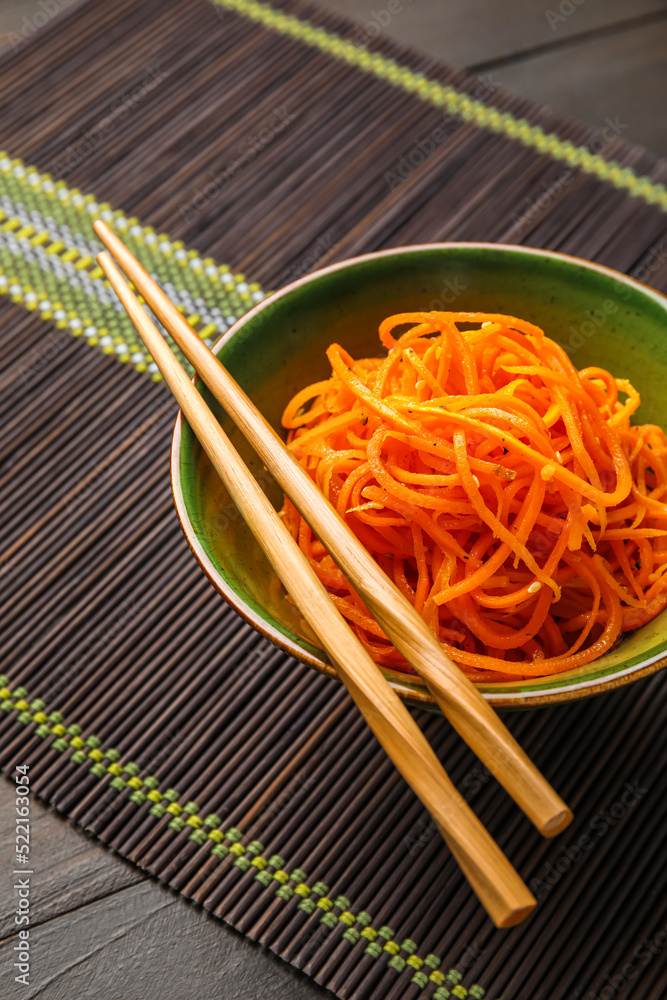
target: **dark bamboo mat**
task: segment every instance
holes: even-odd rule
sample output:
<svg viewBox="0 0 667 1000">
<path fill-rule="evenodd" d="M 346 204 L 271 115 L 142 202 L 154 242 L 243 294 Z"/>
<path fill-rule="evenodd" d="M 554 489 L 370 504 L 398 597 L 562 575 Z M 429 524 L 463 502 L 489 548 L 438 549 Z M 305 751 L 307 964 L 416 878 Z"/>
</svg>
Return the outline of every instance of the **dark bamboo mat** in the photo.
<svg viewBox="0 0 667 1000">
<path fill-rule="evenodd" d="M 515 930 L 493 930 L 425 815 L 372 740 L 341 687 L 270 647 L 222 603 L 194 563 L 176 523 L 169 492 L 168 449 L 174 410 L 165 389 L 5 299 L 0 307 L 0 467 L 2 670 L 11 681 L 0 705 L 0 762 L 4 771 L 27 762 L 36 793 L 119 852 L 302 969 L 342 998 L 394 1000 L 475 996 L 508 1000 L 664 997 L 667 912 L 663 847 L 665 820 L 665 681 L 662 675 L 599 698 L 509 717 L 511 728 L 577 813 L 573 826 L 553 842 L 541 839 L 440 718 L 420 714 L 420 721 L 453 778 L 539 897 L 537 914 Z M 21 51 L 0 61 L 0 102 L 8 151 L 155 227 L 273 287 L 327 260 L 386 246 L 446 239 L 526 242 L 592 258 L 667 290 L 667 216 L 659 208 L 500 135 L 452 119 L 412 94 L 231 12 L 190 0 L 121 0 L 72 8 Z M 660 183 L 666 165 L 614 135 L 564 121 L 481 82 L 380 42 L 377 50 L 427 75 L 487 100 L 578 144 L 595 142 L 605 155 Z M 392 179 L 411 152 L 442 126 L 449 136 L 398 184 Z M 281 7 L 349 37 L 350 27 L 291 1 Z M 89 137 L 115 107 L 126 111 L 95 144 Z"/>
</svg>

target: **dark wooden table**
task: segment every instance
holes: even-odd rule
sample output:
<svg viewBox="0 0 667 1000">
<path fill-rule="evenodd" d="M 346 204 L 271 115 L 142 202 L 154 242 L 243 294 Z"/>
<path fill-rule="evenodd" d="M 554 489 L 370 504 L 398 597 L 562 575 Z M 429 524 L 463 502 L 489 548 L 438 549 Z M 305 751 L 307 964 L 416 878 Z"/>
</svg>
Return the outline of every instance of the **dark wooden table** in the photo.
<svg viewBox="0 0 667 1000">
<path fill-rule="evenodd" d="M 224 1000 L 309 1000 L 332 995 L 258 945 L 253 944 L 218 920 L 207 915 L 87 837 L 59 815 L 35 801 L 31 807 L 31 857 L 34 873 L 31 880 L 30 987 L 15 983 L 13 967 L 16 938 L 14 877 L 14 837 L 15 793 L 9 782 L 0 778 L 0 996 L 5 1000 L 74 1000 L 150 1000 L 161 997 L 201 997 Z"/>
<path fill-rule="evenodd" d="M 665 66 L 667 49 L 667 2 L 663 0 L 550 0 L 505 0 L 501 4 L 483 0 L 399 0 L 400 12 L 391 16 L 388 0 L 361 3 L 357 0 L 317 0 L 321 5 L 359 22 L 361 34 L 372 33 L 381 22 L 383 33 L 451 65 L 491 77 L 495 84 L 552 108 L 556 113 L 601 127 L 607 118 L 624 124 L 623 138 L 667 156 L 667 132 L 664 121 Z"/>
</svg>

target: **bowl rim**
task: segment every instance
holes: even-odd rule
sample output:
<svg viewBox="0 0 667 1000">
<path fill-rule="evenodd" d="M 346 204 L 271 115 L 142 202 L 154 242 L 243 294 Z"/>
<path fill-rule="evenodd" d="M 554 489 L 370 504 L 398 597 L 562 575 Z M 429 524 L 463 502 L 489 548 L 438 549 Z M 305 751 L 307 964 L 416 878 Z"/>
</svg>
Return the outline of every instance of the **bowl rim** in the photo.
<svg viewBox="0 0 667 1000">
<path fill-rule="evenodd" d="M 599 273 L 627 285 L 650 297 L 667 312 L 667 296 L 642 282 L 604 265 L 561 252 L 512 244 L 471 241 L 453 241 L 410 245 L 371 252 L 342 260 L 303 275 L 263 299 L 236 321 L 210 348 L 216 356 L 227 341 L 234 337 L 241 328 L 279 300 L 289 295 L 294 290 L 317 280 L 323 276 L 369 260 L 435 250 L 499 250 L 514 254 L 559 259 L 569 264 Z M 182 414 L 179 409 L 174 425 L 170 453 L 170 474 L 172 495 L 179 523 L 192 552 L 211 583 L 232 608 L 261 634 L 293 657 L 332 677 L 338 677 L 333 666 L 321 660 L 270 623 L 244 601 L 222 577 L 204 549 L 191 522 L 180 482 L 180 455 L 182 436 Z M 580 679 L 572 678 L 572 682 L 555 688 L 536 691 L 494 691 L 488 684 L 481 694 L 494 706 L 508 708 L 539 707 L 587 697 L 625 685 L 652 674 L 667 666 L 667 650 L 657 652 L 649 661 L 629 666 L 620 664 L 616 670 L 602 678 Z M 434 701 L 421 679 L 383 667 L 393 689 L 405 700 L 426 707 L 435 707 Z M 519 682 L 497 682 L 501 686 Z M 196 374 L 192 380 L 196 385 L 199 378 Z"/>
</svg>

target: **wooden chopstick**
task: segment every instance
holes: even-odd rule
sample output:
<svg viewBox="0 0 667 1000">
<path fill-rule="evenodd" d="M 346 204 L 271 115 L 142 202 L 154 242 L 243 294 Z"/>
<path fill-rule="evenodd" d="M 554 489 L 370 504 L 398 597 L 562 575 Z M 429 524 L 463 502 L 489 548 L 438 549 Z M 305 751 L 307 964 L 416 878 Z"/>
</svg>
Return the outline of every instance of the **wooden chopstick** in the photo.
<svg viewBox="0 0 667 1000">
<path fill-rule="evenodd" d="M 238 508 L 289 593 L 325 647 L 339 675 L 387 754 L 429 811 L 469 881 L 497 927 L 513 926 L 530 913 L 537 903 L 515 870 L 453 785 L 416 723 L 337 609 L 304 555 L 168 346 L 107 254 L 102 253 L 97 258 L 192 428 Z"/>
<path fill-rule="evenodd" d="M 428 685 L 432 695 L 446 717 L 544 836 L 555 836 L 572 820 L 572 812 L 541 774 L 473 684 L 444 652 L 433 633 L 340 517 L 263 416 L 137 260 L 104 222 L 98 221 L 93 225 L 96 233 L 215 396 L 361 596 L 376 621 Z"/>
</svg>

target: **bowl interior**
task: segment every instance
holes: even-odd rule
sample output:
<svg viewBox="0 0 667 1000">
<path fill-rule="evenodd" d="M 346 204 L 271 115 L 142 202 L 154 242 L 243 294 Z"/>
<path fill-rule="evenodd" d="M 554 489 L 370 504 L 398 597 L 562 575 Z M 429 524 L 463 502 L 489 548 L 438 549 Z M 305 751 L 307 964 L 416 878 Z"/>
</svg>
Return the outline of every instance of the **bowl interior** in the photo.
<svg viewBox="0 0 667 1000">
<path fill-rule="evenodd" d="M 449 244 L 389 251 L 349 261 L 307 277 L 270 298 L 237 323 L 215 348 L 222 362 L 277 430 L 284 405 L 298 389 L 331 373 L 324 353 L 331 341 L 338 341 L 356 357 L 382 355 L 377 333 L 379 322 L 392 313 L 426 309 L 479 310 L 516 315 L 535 323 L 567 349 L 578 369 L 594 363 L 630 380 L 643 396 L 637 420 L 667 426 L 667 339 L 664 335 L 667 317 L 667 298 L 614 272 L 559 255 L 525 249 L 476 244 Z M 187 424 L 182 422 L 175 438 L 172 465 L 174 492 L 185 533 L 207 573 L 232 604 L 270 637 L 310 663 L 325 667 L 328 661 L 296 608 L 290 603 L 255 540 L 243 522 Z M 594 692 L 656 668 L 667 649 L 667 612 L 628 637 L 615 651 L 578 670 L 545 678 L 480 685 L 485 695 L 497 704 L 538 704 Z M 277 509 L 282 503 L 281 491 L 201 382 L 198 386 Z M 399 691 L 414 700 L 429 701 L 424 687 L 405 674 L 391 674 Z"/>
</svg>

